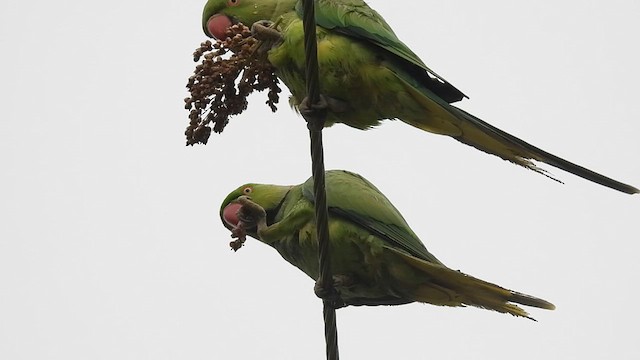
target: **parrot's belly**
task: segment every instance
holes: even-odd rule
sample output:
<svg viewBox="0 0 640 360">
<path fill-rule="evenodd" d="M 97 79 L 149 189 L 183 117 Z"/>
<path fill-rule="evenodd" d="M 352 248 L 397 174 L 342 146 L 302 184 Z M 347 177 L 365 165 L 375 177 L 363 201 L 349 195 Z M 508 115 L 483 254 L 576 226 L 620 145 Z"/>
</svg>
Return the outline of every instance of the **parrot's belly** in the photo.
<svg viewBox="0 0 640 360">
<path fill-rule="evenodd" d="M 366 129 L 378 125 L 382 119 L 402 118 L 406 112 L 413 111 L 419 113 L 423 111 L 406 90 L 406 84 L 401 82 L 389 67 L 384 55 L 376 53 L 370 46 L 356 39 L 350 38 L 318 28 L 318 53 L 320 93 L 341 105 L 329 110 L 326 126 L 330 126 L 334 123 L 342 123 L 360 129 Z M 278 76 L 293 94 L 291 105 L 297 107 L 306 94 L 304 52 L 302 22 L 292 22 L 284 31 L 284 39 L 281 45 L 270 50 L 268 58 L 275 68 Z"/>
<path fill-rule="evenodd" d="M 329 225 L 331 269 L 336 289 L 346 305 L 394 305 L 414 302 L 401 294 L 402 290 L 395 289 L 398 284 L 389 277 L 389 273 L 399 271 L 398 267 L 403 267 L 403 264 L 397 264 L 389 261 L 388 255 L 385 251 L 382 240 L 361 228 L 340 219 L 330 219 Z M 318 280 L 318 249 L 315 224 L 308 224 L 293 236 L 275 242 L 271 245 L 289 262 L 307 274 L 314 280 Z"/>
</svg>

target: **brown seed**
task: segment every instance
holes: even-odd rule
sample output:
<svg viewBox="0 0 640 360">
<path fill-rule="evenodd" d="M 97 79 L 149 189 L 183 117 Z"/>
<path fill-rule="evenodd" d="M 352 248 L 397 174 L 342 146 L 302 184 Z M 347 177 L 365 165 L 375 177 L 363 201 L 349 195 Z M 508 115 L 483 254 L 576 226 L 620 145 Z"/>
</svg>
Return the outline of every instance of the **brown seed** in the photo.
<svg viewBox="0 0 640 360">
<path fill-rule="evenodd" d="M 212 130 L 220 133 L 228 123 L 229 116 L 239 114 L 247 108 L 247 97 L 254 91 L 269 90 L 266 103 L 272 111 L 276 111 L 276 104 L 279 98 L 277 94 L 281 91 L 273 68 L 266 59 L 264 53 L 255 57 L 259 42 L 251 36 L 250 30 L 242 24 L 235 24 L 227 32 L 228 38 L 214 42 L 206 40 L 193 54 L 196 61 L 203 59 L 195 68 L 194 73 L 188 80 L 187 87 L 191 96 L 185 99 L 185 109 L 189 110 L 190 126 L 184 131 L 187 138 L 187 145 L 198 143 L 206 144 Z M 213 129 L 206 124 L 212 123 Z"/>
</svg>

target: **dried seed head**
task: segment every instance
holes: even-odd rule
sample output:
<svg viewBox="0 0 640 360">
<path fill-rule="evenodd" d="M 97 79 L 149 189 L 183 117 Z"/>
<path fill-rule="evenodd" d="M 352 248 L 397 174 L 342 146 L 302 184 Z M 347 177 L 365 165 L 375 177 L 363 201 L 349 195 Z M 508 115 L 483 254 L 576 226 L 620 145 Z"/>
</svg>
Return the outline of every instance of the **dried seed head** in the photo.
<svg viewBox="0 0 640 360">
<path fill-rule="evenodd" d="M 266 54 L 258 55 L 256 51 L 261 42 L 252 37 L 250 29 L 240 23 L 232 26 L 227 30 L 225 39 L 218 40 L 214 43 L 208 40 L 202 43 L 193 53 L 194 61 L 202 61 L 195 67 L 194 74 L 188 79 L 187 87 L 191 95 L 184 100 L 186 109 L 190 111 L 189 116 L 190 122 L 185 132 L 188 146 L 199 143 L 206 144 L 212 130 L 217 133 L 222 132 L 227 123 L 230 116 L 239 114 L 247 108 L 247 97 L 254 91 L 268 90 L 266 103 L 275 113 L 281 90 L 278 85 L 278 81 L 273 68 L 266 58 Z M 223 56 L 230 52 L 231 56 Z"/>
</svg>

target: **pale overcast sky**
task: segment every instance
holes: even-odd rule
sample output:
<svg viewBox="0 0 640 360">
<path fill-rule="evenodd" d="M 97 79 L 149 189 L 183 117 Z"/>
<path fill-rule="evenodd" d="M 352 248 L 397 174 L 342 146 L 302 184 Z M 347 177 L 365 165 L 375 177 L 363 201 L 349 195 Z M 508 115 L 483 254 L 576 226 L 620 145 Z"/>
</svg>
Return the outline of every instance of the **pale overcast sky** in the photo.
<svg viewBox="0 0 640 360">
<path fill-rule="evenodd" d="M 205 38 L 199 22 L 204 1 L 4 1 L 0 4 L 0 88 L 2 105 L 0 109 L 0 216 L 0 359 L 324 359 L 324 345 L 321 304 L 313 292 L 313 281 L 279 257 L 274 250 L 252 239 L 237 254 L 228 249 L 229 234 L 216 215 L 226 193 L 247 181 L 296 185 L 311 176 L 306 125 L 283 102 L 274 116 L 264 104 L 264 93 L 250 99 L 250 109 L 232 121 L 222 135 L 213 135 L 207 146 L 185 147 L 183 132 L 188 122 L 182 99 L 187 95 L 184 86 L 194 67 L 190 54 Z M 339 345 L 342 359 L 638 359 L 639 283 L 640 195 L 628 196 L 548 167 L 565 186 L 447 138 L 425 133 L 398 122 L 389 122 L 367 133 L 338 125 L 325 131 L 326 167 L 358 171 L 379 187 L 394 203 L 434 255 L 453 268 L 515 290 L 542 297 L 558 305 L 555 311 L 529 309 L 536 322 L 473 308 L 444 308 L 421 304 L 392 307 L 350 308 L 338 310 Z M 640 1 L 369 1 L 428 65 L 471 97 L 458 105 L 505 130 L 555 154 L 635 186 L 640 186 L 640 134 L 639 67 Z"/>
</svg>

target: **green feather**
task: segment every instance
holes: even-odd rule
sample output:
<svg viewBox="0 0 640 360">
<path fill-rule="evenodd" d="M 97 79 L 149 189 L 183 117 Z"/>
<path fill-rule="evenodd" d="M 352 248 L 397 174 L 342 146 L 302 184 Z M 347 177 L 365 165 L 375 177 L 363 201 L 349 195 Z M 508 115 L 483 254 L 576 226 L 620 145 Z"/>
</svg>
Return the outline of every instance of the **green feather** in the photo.
<svg viewBox="0 0 640 360">
<path fill-rule="evenodd" d="M 330 214 L 343 218 L 368 230 L 377 235 L 386 242 L 388 246 L 401 249 L 413 256 L 431 262 L 442 264 L 439 260 L 429 252 L 417 236 L 410 228 L 400 213 L 386 197 L 369 181 L 357 174 L 342 170 L 326 171 L 326 180 L 327 204 Z M 311 178 L 303 184 L 303 194 L 310 201 L 315 203 L 313 191 L 313 179 Z M 348 194 L 358 194 L 358 196 L 348 196 Z"/>
<path fill-rule="evenodd" d="M 470 305 L 520 316 L 528 316 L 526 312 L 513 303 L 552 309 L 553 305 L 541 299 L 509 290 L 451 269 L 445 266 L 433 256 L 410 228 L 400 213 L 376 187 L 361 176 L 347 171 L 334 170 L 326 172 L 326 184 L 328 209 L 330 264 L 332 275 L 342 282 L 334 284 L 345 305 L 395 305 L 418 301 L 437 305 L 454 306 Z M 312 179 L 300 185 L 286 186 L 251 184 L 243 185 L 228 196 L 223 203 L 220 212 L 224 221 L 224 214 L 239 208 L 233 202 L 239 202 L 250 208 L 261 207 L 263 211 L 254 228 L 246 229 L 249 235 L 276 249 L 284 259 L 304 272 L 314 279 L 318 280 L 318 244 L 315 224 L 313 186 Z M 243 204 L 246 199 L 237 196 L 250 196 L 250 204 Z M 224 223 L 229 229 L 233 229 L 232 224 Z"/>
<path fill-rule="evenodd" d="M 320 92 L 328 101 L 329 106 L 325 126 L 341 123 L 364 130 L 377 126 L 383 119 L 397 119 L 425 131 L 448 136 L 485 152 L 551 177 L 546 171 L 539 168 L 533 161 L 542 162 L 611 188 L 630 194 L 639 193 L 639 189 L 590 170 L 538 148 L 450 104 L 461 99 L 464 95 L 431 70 L 398 38 L 380 15 L 360 0 L 318 0 L 316 8 L 318 53 L 318 67 L 320 82 Z M 210 0 L 205 7 L 203 25 L 213 14 L 224 14 L 249 26 L 261 18 L 277 22 L 283 39 L 268 51 L 268 59 L 276 69 L 276 73 L 292 92 L 291 104 L 297 108 L 306 94 L 304 33 L 301 17 L 301 2 L 294 0 L 241 0 L 237 6 L 228 6 L 226 0 Z"/>
<path fill-rule="evenodd" d="M 360 39 L 375 46 L 384 51 L 394 54 L 404 61 L 401 65 L 405 68 L 449 103 L 461 100 L 465 95 L 430 68 L 410 49 L 401 41 L 397 37 L 391 28 L 382 17 L 362 0 L 317 0 L 315 10 L 315 18 L 318 26 L 341 33 L 355 39 Z M 296 7 L 299 16 L 302 17 L 303 7 L 303 2 L 299 1 Z M 441 81 L 433 80 L 425 71 Z"/>
</svg>

